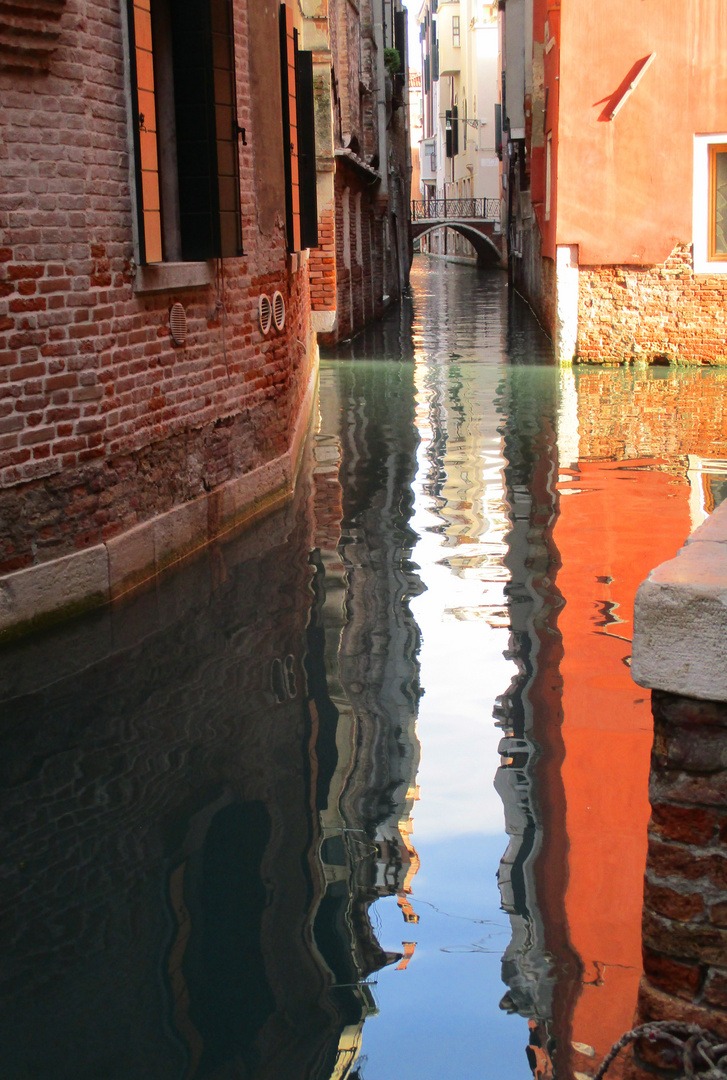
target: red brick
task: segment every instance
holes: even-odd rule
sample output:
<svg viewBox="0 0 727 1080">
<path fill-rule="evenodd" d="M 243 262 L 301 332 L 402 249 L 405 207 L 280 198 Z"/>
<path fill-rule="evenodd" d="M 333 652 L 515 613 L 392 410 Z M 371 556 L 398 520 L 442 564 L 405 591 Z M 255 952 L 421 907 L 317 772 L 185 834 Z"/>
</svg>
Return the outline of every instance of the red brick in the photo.
<svg viewBox="0 0 727 1080">
<path fill-rule="evenodd" d="M 714 838 L 720 818 L 715 810 L 661 803 L 652 805 L 651 828 L 661 837 L 681 842 L 706 844 Z"/>
<path fill-rule="evenodd" d="M 644 908 L 642 929 L 644 946 L 655 952 L 671 957 L 681 962 L 691 961 L 712 964 L 720 964 L 727 955 L 727 931 L 713 926 L 707 923 L 684 923 L 666 918 L 650 910 L 648 906 Z"/>
<path fill-rule="evenodd" d="M 716 903 L 710 907 L 709 913 L 710 921 L 716 926 L 727 928 L 727 901 Z"/>
<path fill-rule="evenodd" d="M 644 973 L 653 985 L 667 992 L 691 1001 L 695 998 L 701 986 L 703 978 L 702 969 L 698 963 L 682 963 L 670 957 L 655 952 L 649 948 L 645 947 L 643 953 Z"/>
<path fill-rule="evenodd" d="M 645 884 L 644 903 L 655 911 L 664 916 L 684 922 L 691 920 L 704 913 L 704 904 L 700 893 L 680 892 L 662 885 L 658 885 L 647 880 Z"/>
</svg>

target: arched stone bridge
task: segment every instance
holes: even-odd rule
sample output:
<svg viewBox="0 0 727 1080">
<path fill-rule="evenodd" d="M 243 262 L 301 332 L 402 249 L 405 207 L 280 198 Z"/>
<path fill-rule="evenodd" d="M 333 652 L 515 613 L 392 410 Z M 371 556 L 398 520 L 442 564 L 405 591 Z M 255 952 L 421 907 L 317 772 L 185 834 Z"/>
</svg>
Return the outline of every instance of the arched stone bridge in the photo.
<svg viewBox="0 0 727 1080">
<path fill-rule="evenodd" d="M 411 220 L 412 240 L 416 239 L 438 228 L 446 226 L 458 232 L 470 242 L 477 253 L 478 266 L 487 267 L 504 265 L 506 260 L 505 240 L 500 230 L 501 211 L 499 199 L 452 199 L 448 198 L 411 202 Z"/>
</svg>

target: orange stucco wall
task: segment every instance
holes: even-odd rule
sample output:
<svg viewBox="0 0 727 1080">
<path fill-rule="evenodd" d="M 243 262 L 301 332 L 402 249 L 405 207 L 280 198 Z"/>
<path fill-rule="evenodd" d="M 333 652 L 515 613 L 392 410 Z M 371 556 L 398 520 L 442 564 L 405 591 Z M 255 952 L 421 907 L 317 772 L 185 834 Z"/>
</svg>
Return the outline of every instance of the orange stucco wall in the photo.
<svg viewBox="0 0 727 1080">
<path fill-rule="evenodd" d="M 559 110 L 557 244 L 578 244 L 580 265 L 662 263 L 678 243 L 692 243 L 693 134 L 727 131 L 727 5 L 719 0 L 624 0 L 563 0 L 560 12 L 559 68 L 560 100 Z M 654 52 L 654 60 L 613 121 L 605 118 L 634 64 Z M 555 81 L 555 72 L 548 72 L 545 79 Z"/>
</svg>

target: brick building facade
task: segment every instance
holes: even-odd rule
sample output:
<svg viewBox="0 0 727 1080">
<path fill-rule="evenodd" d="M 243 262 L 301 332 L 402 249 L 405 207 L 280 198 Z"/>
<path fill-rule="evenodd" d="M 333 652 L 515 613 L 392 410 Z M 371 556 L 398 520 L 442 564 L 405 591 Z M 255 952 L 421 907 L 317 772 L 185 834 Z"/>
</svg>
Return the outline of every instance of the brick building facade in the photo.
<svg viewBox="0 0 727 1080">
<path fill-rule="evenodd" d="M 334 202 L 333 227 L 322 247 L 329 260 L 321 281 L 328 284 L 328 295 L 335 308 L 326 321 L 315 315 L 315 326 L 326 335 L 320 339 L 328 345 L 349 337 L 380 316 L 391 299 L 398 299 L 408 282 L 412 252 L 409 231 L 409 197 L 411 170 L 407 92 L 407 14 L 400 0 L 390 0 L 382 6 L 374 0 L 364 0 L 356 6 L 348 0 L 329 0 L 333 123 L 332 162 Z"/>
<path fill-rule="evenodd" d="M 397 210 L 397 140 L 403 120 L 384 110 L 384 126 L 368 121 L 369 151 L 392 165 L 377 174 L 374 198 L 367 194 L 365 225 L 348 211 L 358 269 L 366 262 L 366 295 L 351 301 L 356 274 L 336 273 L 346 197 L 337 176 L 342 137 L 337 85 L 359 85 L 358 59 L 352 68 L 336 34 L 342 17 L 366 38 L 371 70 L 382 74 L 386 30 L 380 17 L 338 0 L 319 3 L 313 16 L 297 1 L 260 5 L 241 0 L 130 0 L 120 5 L 61 0 L 41 6 L 26 0 L 0 16 L 0 176 L 0 633 L 118 596 L 182 556 L 290 496 L 315 390 L 318 330 L 339 338 L 381 312 L 384 294 L 398 295 L 409 265 L 403 239 L 409 200 Z M 399 213 L 401 260 L 396 282 L 385 257 L 392 213 Z M 377 169 L 356 157 L 354 177 Z"/>
</svg>

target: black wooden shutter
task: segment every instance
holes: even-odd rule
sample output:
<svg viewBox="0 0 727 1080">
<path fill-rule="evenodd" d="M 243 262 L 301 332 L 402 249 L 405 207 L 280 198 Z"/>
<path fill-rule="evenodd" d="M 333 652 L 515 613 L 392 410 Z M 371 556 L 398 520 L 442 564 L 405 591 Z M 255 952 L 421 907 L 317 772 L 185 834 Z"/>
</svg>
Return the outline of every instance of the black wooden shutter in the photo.
<svg viewBox="0 0 727 1080">
<path fill-rule="evenodd" d="M 172 27 L 180 220 L 182 258 L 186 261 L 204 260 L 219 255 L 219 226 L 214 96 L 211 49 L 210 0 L 175 0 L 172 10 Z"/>
<path fill-rule="evenodd" d="M 405 75 L 407 67 L 407 10 L 395 11 L 394 18 L 394 35 L 395 47 L 399 53 L 400 61 L 400 74 Z"/>
<path fill-rule="evenodd" d="M 242 251 L 232 10 L 231 0 L 174 0 L 172 7 L 172 30 L 180 223 L 182 257 L 186 262 L 239 255 Z"/>
<path fill-rule="evenodd" d="M 458 105 L 453 105 L 451 113 L 452 137 L 452 156 L 456 156 L 459 152 L 459 133 L 458 110 Z"/>
<path fill-rule="evenodd" d="M 211 0 L 212 76 L 214 95 L 218 205 L 219 211 L 219 255 L 224 258 L 242 255 L 238 136 L 232 7 L 230 0 Z"/>
<path fill-rule="evenodd" d="M 452 110 L 445 110 L 445 131 L 446 157 L 450 159 L 453 155 L 453 140 L 452 117 Z"/>
<path fill-rule="evenodd" d="M 296 56 L 298 131 L 298 155 L 301 223 L 301 248 L 318 247 L 318 229 L 316 156 L 312 53 L 308 51 L 298 50 Z"/>
</svg>

